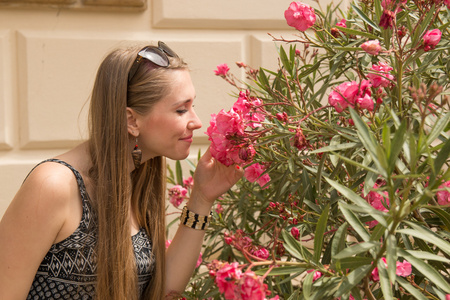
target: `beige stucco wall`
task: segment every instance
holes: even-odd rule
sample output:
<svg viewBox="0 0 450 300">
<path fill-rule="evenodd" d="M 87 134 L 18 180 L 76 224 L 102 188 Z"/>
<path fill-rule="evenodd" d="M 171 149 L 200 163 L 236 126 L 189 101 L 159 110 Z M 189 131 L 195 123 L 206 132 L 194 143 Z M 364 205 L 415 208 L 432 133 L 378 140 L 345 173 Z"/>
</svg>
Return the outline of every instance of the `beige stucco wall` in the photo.
<svg viewBox="0 0 450 300">
<path fill-rule="evenodd" d="M 204 133 L 209 122 L 209 116 L 223 108 L 228 109 L 235 100 L 228 94 L 233 90 L 225 81 L 215 76 L 213 71 L 219 63 L 228 63 L 232 71 L 239 72 L 234 62 L 243 61 L 255 67 L 260 66 L 274 68 L 277 64 L 275 46 L 266 32 L 291 38 L 295 31 L 286 25 L 283 15 L 291 0 L 147 0 L 115 0 L 67 1 L 62 4 L 37 4 L 24 1 L 0 0 L 0 213 L 1 217 L 30 169 L 38 162 L 67 150 L 86 138 L 86 126 L 87 102 L 97 67 L 103 56 L 114 47 L 130 43 L 148 43 L 163 40 L 190 64 L 193 80 L 197 90 L 196 109 L 204 125 L 196 134 L 192 154 L 195 158 L 198 148 L 203 149 L 209 144 Z"/>
</svg>

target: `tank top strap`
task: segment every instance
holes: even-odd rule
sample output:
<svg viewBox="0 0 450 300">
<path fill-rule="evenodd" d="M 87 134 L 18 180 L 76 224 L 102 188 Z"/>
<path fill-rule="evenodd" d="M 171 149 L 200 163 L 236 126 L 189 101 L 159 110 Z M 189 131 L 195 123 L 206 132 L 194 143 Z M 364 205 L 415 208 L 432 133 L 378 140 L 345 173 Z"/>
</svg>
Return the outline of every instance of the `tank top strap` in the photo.
<svg viewBox="0 0 450 300">
<path fill-rule="evenodd" d="M 28 174 L 24 180 L 24 183 L 26 180 L 33 171 L 36 168 L 40 165 L 47 162 L 53 162 L 61 164 L 65 166 L 70 169 L 73 173 L 76 179 L 82 199 L 84 205 L 88 201 L 89 197 L 82 177 L 80 173 L 72 166 L 66 162 L 58 159 L 52 158 L 42 161 L 35 166 L 33 168 Z"/>
</svg>

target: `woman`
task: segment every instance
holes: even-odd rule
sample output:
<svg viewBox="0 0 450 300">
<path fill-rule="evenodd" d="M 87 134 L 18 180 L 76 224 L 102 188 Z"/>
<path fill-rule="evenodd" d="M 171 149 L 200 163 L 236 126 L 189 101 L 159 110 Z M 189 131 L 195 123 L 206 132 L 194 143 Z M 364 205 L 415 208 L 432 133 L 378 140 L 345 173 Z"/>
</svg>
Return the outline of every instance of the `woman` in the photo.
<svg viewBox="0 0 450 300">
<path fill-rule="evenodd" d="M 194 130 L 201 128 L 201 123 L 193 109 L 195 91 L 186 65 L 165 43 L 159 42 L 158 47 L 150 46 L 140 49 L 116 50 L 109 54 L 99 67 L 91 98 L 89 123 L 90 137 L 88 141 L 71 150 L 35 167 L 26 179 L 0 222 L 0 299 L 106 299 L 113 300 L 136 299 L 163 299 L 166 294 L 183 292 L 197 261 L 213 201 L 237 182 L 242 175 L 240 167 L 226 167 L 212 158 L 208 150 L 199 161 L 194 177 L 194 185 L 189 202 L 183 212 L 180 225 L 170 247 L 165 251 L 165 156 L 178 161 L 188 156 Z"/>
</svg>

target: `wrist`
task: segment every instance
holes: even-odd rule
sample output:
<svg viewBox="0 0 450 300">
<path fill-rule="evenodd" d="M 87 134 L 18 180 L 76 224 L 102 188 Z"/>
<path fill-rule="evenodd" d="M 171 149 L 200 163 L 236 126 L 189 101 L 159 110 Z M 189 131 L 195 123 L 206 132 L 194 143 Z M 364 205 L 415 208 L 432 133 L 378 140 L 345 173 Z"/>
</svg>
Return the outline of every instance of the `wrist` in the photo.
<svg viewBox="0 0 450 300">
<path fill-rule="evenodd" d="M 195 190 L 193 190 L 190 196 L 190 198 L 186 205 L 189 210 L 202 215 L 208 215 L 211 211 L 214 201 L 210 201 L 206 199 L 203 195 L 199 193 Z"/>
</svg>

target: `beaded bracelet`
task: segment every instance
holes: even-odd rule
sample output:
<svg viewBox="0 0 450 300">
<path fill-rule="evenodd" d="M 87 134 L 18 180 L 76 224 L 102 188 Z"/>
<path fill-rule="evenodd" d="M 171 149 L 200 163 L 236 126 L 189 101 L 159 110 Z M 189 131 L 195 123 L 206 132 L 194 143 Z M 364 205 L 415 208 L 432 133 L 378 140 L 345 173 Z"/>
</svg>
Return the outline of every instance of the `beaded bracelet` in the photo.
<svg viewBox="0 0 450 300">
<path fill-rule="evenodd" d="M 209 225 L 210 221 L 212 217 L 212 213 L 211 212 L 209 216 L 202 216 L 188 210 L 187 206 L 184 206 L 182 213 L 180 217 L 181 224 L 182 224 L 190 228 L 196 229 L 199 230 L 206 230 Z"/>
</svg>

